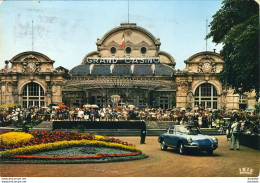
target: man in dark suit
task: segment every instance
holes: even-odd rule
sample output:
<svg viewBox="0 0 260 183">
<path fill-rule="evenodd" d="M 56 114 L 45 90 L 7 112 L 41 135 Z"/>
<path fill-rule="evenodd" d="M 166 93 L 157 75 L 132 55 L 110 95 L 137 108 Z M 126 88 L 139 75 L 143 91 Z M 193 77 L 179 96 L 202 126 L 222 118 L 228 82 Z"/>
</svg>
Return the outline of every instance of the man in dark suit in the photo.
<svg viewBox="0 0 260 183">
<path fill-rule="evenodd" d="M 202 122 L 202 128 L 208 128 L 208 120 L 206 115 L 204 114 L 203 113 Z"/>
</svg>

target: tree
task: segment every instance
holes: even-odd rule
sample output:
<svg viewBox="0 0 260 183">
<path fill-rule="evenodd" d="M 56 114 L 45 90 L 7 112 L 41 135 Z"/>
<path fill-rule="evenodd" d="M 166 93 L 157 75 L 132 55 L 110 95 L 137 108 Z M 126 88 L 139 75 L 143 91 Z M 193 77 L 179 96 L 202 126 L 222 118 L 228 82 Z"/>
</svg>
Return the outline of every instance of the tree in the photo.
<svg viewBox="0 0 260 183">
<path fill-rule="evenodd" d="M 30 128 L 34 128 L 32 127 L 36 126 L 42 122 L 42 120 L 31 119 L 31 116 L 29 115 L 27 116 L 30 116 L 25 119 L 21 118 L 20 113 L 19 111 L 18 116 L 18 120 L 13 120 L 12 118 L 12 124 L 16 127 L 21 128 L 22 131 L 28 133 Z"/>
<path fill-rule="evenodd" d="M 223 44 L 223 47 L 220 53 L 225 63 L 223 69 L 220 74 L 220 79 L 224 85 L 229 86 L 235 89 L 235 92 L 242 93 L 247 92 L 256 91 L 256 97 L 258 101 L 259 95 L 259 7 L 257 3 L 253 0 L 223 0 L 221 9 L 216 12 L 210 25 L 210 32 L 207 36 L 207 38 L 212 37 L 213 41 L 218 44 Z"/>
</svg>

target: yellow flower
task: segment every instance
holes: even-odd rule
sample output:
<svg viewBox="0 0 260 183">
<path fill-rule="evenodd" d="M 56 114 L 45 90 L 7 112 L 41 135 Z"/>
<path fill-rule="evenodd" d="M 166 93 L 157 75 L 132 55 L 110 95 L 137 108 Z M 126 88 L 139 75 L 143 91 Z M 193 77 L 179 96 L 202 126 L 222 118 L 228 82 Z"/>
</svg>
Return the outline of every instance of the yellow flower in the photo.
<svg viewBox="0 0 260 183">
<path fill-rule="evenodd" d="M 5 133 L 1 135 L 0 136 L 0 142 L 4 144 L 16 144 L 22 142 L 26 142 L 34 138 L 33 135 L 23 132 L 7 132 L 9 133 Z"/>
<path fill-rule="evenodd" d="M 128 150 L 133 151 L 142 151 L 135 147 L 124 145 L 116 143 L 111 143 L 102 141 L 94 140 L 74 140 L 70 141 L 61 141 L 52 143 L 42 144 L 31 146 L 29 146 L 13 149 L 0 152 L 0 157 L 6 157 L 14 155 L 30 154 L 34 153 L 48 150 L 59 149 L 68 147 L 79 146 L 97 146 L 110 147 L 115 148 Z"/>
<path fill-rule="evenodd" d="M 105 139 L 105 137 L 100 135 L 95 135 L 94 138 L 98 140 L 103 139 Z"/>
</svg>

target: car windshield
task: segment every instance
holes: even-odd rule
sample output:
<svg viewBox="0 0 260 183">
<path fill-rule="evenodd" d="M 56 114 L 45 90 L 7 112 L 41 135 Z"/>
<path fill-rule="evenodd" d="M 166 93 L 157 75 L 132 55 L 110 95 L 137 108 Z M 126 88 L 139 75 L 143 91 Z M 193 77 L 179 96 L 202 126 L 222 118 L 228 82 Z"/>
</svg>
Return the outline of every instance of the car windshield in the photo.
<svg viewBox="0 0 260 183">
<path fill-rule="evenodd" d="M 196 127 L 194 126 L 184 126 L 182 127 L 178 127 L 177 131 L 183 133 L 191 135 L 201 134 L 200 130 Z"/>
</svg>

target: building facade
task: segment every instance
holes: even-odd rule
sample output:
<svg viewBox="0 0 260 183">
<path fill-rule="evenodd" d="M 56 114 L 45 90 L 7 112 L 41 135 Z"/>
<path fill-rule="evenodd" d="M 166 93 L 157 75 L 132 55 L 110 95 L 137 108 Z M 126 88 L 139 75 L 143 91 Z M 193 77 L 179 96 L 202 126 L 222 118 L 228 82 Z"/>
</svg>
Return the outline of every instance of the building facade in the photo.
<svg viewBox="0 0 260 183">
<path fill-rule="evenodd" d="M 175 70 L 175 60 L 171 55 L 164 51 L 160 50 L 161 43 L 159 39 L 154 37 L 150 32 L 134 24 L 121 24 L 121 25 L 107 32 L 102 38 L 97 40 L 97 50 L 89 53 L 82 59 L 81 63 L 70 70 L 61 67 L 53 68 L 54 61 L 45 55 L 41 53 L 31 51 L 21 53 L 15 56 L 10 60 L 6 62 L 6 66 L 0 72 L 0 105 L 13 104 L 17 104 L 25 108 L 32 106 L 47 106 L 51 104 L 63 103 L 69 106 L 89 104 L 96 104 L 100 106 L 112 105 L 112 100 L 111 96 L 119 96 L 117 102 L 129 105 L 134 105 L 156 107 L 160 107 L 165 109 L 179 107 L 191 109 L 200 105 L 206 108 L 217 109 L 235 109 L 254 108 L 255 100 L 255 93 L 234 94 L 233 89 L 225 88 L 217 78 L 223 67 L 224 62 L 220 55 L 214 52 L 207 51 L 194 54 L 185 61 L 186 67 L 184 70 Z"/>
<path fill-rule="evenodd" d="M 24 108 L 28 108 L 30 106 L 37 106 L 42 107 L 47 106 L 52 103 L 57 103 L 62 101 L 62 89 L 66 82 L 69 76 L 67 69 L 60 67 L 54 69 L 53 67 L 54 61 L 45 55 L 37 52 L 30 51 L 21 53 L 15 56 L 11 60 L 5 61 L 6 67 L 0 71 L 0 105 L 17 104 Z M 9 67 L 9 63 L 12 65 Z"/>
</svg>

